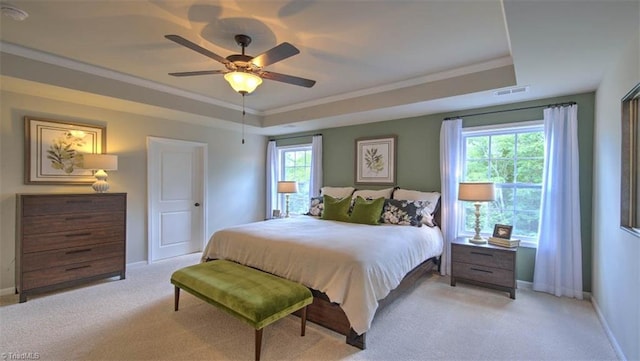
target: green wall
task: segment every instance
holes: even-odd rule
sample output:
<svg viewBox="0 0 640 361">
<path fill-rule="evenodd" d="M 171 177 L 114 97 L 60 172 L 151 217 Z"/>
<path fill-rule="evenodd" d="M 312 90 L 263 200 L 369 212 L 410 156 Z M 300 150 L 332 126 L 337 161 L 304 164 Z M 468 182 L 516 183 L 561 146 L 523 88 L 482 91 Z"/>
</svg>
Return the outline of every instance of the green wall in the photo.
<svg viewBox="0 0 640 361">
<path fill-rule="evenodd" d="M 392 120 L 353 126 L 326 129 L 316 132 L 323 134 L 323 184 L 330 186 L 354 186 L 355 139 L 362 137 L 380 136 L 393 134 L 397 136 L 397 185 L 403 188 L 431 191 L 440 189 L 439 151 L 439 137 L 441 125 L 444 118 L 468 114 L 499 111 L 573 101 L 578 104 L 581 210 L 582 231 L 583 289 L 587 292 L 591 291 L 591 265 L 592 181 L 594 110 L 595 93 L 587 93 L 570 96 L 566 96 L 485 108 L 481 108 L 402 119 Z M 463 118 L 463 127 L 467 127 L 535 120 L 541 120 L 543 116 L 543 107 L 532 109 L 502 112 L 486 115 Z M 517 260 L 518 266 L 517 276 L 519 280 L 532 282 L 535 259 L 535 249 L 521 247 L 518 252 Z M 278 145 L 300 144 L 310 142 L 310 137 L 301 137 L 278 141 Z M 302 133 L 295 135 L 306 135 Z"/>
</svg>

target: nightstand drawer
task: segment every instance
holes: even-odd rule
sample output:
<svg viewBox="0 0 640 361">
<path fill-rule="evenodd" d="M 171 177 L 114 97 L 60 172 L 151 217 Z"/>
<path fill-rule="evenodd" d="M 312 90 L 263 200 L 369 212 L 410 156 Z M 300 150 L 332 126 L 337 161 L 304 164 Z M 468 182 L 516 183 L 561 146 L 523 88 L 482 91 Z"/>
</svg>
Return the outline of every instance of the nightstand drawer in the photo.
<svg viewBox="0 0 640 361">
<path fill-rule="evenodd" d="M 456 262 L 471 263 L 477 265 L 513 271 L 515 263 L 515 252 L 481 247 L 473 247 L 456 244 L 452 244 L 452 248 L 456 248 L 452 252 L 452 262 Z"/>
<path fill-rule="evenodd" d="M 104 258 L 118 257 L 123 258 L 125 251 L 123 242 L 115 242 L 105 244 L 89 245 L 81 247 L 69 248 L 42 252 L 38 252 L 25 254 L 23 261 L 23 271 L 27 272 L 54 267 L 69 265 L 84 262 L 98 260 Z"/>
<path fill-rule="evenodd" d="M 23 237 L 22 252 L 25 254 L 35 252 L 49 251 L 63 248 L 78 247 L 97 244 L 116 242 L 125 243 L 126 232 L 124 224 L 119 224 L 112 227 L 95 229 L 91 228 L 73 231 L 56 233 L 36 234 Z"/>
<path fill-rule="evenodd" d="M 68 232 L 83 231 L 88 229 L 111 228 L 122 227 L 125 221 L 125 212 L 105 212 L 103 213 L 89 212 L 74 214 L 62 214 L 31 217 L 24 217 L 22 221 L 23 223 L 23 235 L 25 236 L 58 232 Z"/>
<path fill-rule="evenodd" d="M 75 280 L 82 278 L 92 277 L 105 274 L 123 272 L 123 257 L 112 257 L 69 265 L 50 268 L 23 273 L 23 290 L 28 290 L 39 287 L 48 286 Z"/>
<path fill-rule="evenodd" d="M 488 267 L 475 264 L 462 263 L 458 262 L 452 262 L 452 275 L 457 278 L 465 279 L 507 287 L 515 287 L 515 280 L 513 271 L 506 270 L 492 267 Z"/>
<path fill-rule="evenodd" d="M 22 216 L 52 215 L 71 213 L 99 212 L 106 211 L 110 212 L 125 211 L 126 205 L 126 198 L 123 196 L 115 196 L 100 194 L 83 194 L 81 195 L 41 195 L 35 196 L 25 195 L 23 201 Z"/>
</svg>

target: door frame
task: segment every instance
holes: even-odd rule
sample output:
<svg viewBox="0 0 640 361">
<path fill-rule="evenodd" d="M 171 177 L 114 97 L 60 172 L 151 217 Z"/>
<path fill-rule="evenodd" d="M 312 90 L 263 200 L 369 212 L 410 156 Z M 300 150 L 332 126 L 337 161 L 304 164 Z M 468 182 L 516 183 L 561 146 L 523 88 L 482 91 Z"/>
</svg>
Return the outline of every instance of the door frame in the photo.
<svg viewBox="0 0 640 361">
<path fill-rule="evenodd" d="M 147 246 L 148 250 L 147 263 L 150 264 L 154 262 L 152 240 L 151 236 L 153 227 L 152 216 L 156 211 L 152 204 L 153 194 L 159 185 L 156 178 L 150 176 L 150 170 L 152 165 L 159 155 L 151 151 L 151 143 L 171 145 L 190 145 L 196 147 L 200 153 L 202 174 L 200 175 L 202 178 L 200 191 L 202 195 L 202 199 L 201 203 L 202 209 L 200 222 L 202 226 L 202 238 L 201 250 L 204 250 L 207 240 L 208 231 L 207 218 L 208 211 L 206 174 L 208 174 L 207 160 L 208 150 L 208 144 L 206 143 L 151 136 L 147 136 L 147 223 Z"/>
</svg>

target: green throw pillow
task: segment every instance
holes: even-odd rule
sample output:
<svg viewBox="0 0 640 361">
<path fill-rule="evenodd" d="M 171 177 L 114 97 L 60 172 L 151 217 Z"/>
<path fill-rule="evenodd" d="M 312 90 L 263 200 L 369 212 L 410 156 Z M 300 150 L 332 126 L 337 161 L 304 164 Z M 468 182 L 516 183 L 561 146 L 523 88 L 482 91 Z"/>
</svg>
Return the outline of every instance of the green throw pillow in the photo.
<svg viewBox="0 0 640 361">
<path fill-rule="evenodd" d="M 354 207 L 349 218 L 349 222 L 354 223 L 367 224 L 372 225 L 378 225 L 384 205 L 385 198 L 381 197 L 374 200 L 366 200 L 358 196 L 355 201 Z"/>
<path fill-rule="evenodd" d="M 345 222 L 349 222 L 349 214 L 348 214 L 351 202 L 351 197 L 346 197 L 342 199 L 334 198 L 324 194 L 323 199 L 324 208 L 321 215 L 321 218 L 327 220 L 333 220 Z"/>
</svg>

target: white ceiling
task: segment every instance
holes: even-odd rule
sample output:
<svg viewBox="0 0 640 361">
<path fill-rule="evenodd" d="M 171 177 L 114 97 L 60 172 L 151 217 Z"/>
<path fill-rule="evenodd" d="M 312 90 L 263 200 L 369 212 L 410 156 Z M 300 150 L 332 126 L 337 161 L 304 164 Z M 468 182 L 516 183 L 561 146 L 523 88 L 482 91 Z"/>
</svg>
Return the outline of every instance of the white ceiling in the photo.
<svg viewBox="0 0 640 361">
<path fill-rule="evenodd" d="M 221 64 L 164 38 L 165 34 L 177 34 L 223 57 L 241 52 L 232 36 L 242 33 L 254 38 L 246 53 L 255 56 L 285 41 L 295 45 L 301 53 L 265 68 L 271 71 L 317 80 L 315 87 L 307 88 L 267 80 L 245 100 L 248 113 L 247 122 L 254 132 L 272 135 L 399 118 L 594 91 L 604 72 L 634 33 L 640 31 L 640 8 L 638 0 L 564 1 L 515 0 L 441 1 L 300 1 L 203 1 L 155 0 L 115 1 L 111 0 L 73 1 L 16 0 L 9 2 L 30 14 L 24 22 L 4 16 L 0 19 L 0 70 L 3 89 L 159 116 L 177 116 L 184 120 L 219 126 L 235 126 L 240 120 L 242 97 L 233 91 L 220 75 L 176 78 L 166 74 L 170 72 L 224 69 Z M 527 92 L 499 97 L 493 95 L 494 90 L 527 85 Z"/>
</svg>

